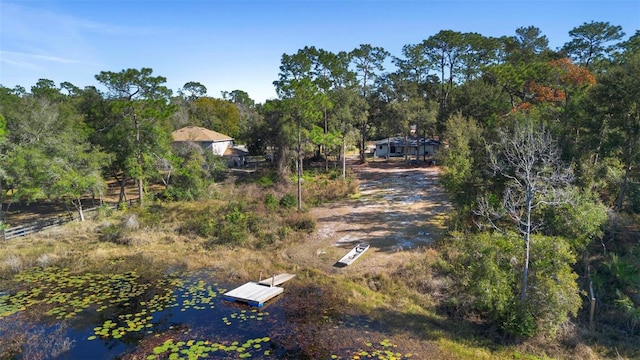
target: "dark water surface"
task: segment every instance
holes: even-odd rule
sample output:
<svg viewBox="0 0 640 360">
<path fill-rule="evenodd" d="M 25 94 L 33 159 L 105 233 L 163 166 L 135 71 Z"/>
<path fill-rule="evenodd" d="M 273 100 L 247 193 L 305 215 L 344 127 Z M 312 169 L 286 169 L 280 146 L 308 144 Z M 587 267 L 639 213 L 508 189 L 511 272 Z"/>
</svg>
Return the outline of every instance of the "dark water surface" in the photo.
<svg viewBox="0 0 640 360">
<path fill-rule="evenodd" d="M 277 298 L 261 309 L 223 300 L 221 294 L 230 289 L 230 285 L 217 283 L 206 273 L 189 274 L 150 280 L 141 278 L 134 273 L 107 276 L 95 274 L 76 276 L 63 269 L 38 269 L 20 276 L 24 290 L 0 293 L 0 359 L 12 354 L 17 358 L 102 359 L 128 358 L 151 359 L 194 358 L 201 355 L 210 358 L 277 358 L 285 356 L 283 349 L 277 349 L 270 337 L 276 329 L 281 332 L 286 319 Z M 26 342 L 20 346 L 10 345 L 20 341 Z"/>
</svg>

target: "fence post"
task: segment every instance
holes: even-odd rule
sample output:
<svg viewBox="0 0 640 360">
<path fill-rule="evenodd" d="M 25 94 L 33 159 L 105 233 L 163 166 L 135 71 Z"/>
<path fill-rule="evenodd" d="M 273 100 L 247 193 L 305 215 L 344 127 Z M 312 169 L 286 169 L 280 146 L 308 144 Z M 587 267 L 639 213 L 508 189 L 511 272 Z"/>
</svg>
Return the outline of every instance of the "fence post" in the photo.
<svg viewBox="0 0 640 360">
<path fill-rule="evenodd" d="M 6 236 L 6 230 L 4 227 L 2 230 L 3 240 L 6 241 L 7 241 Z"/>
</svg>

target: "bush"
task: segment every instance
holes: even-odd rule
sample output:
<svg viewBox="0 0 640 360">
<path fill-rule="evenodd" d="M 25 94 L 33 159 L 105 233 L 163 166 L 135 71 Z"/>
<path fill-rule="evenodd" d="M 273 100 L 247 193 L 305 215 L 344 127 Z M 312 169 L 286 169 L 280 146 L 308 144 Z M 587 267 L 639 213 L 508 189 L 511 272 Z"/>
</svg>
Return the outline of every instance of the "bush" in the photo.
<svg viewBox="0 0 640 360">
<path fill-rule="evenodd" d="M 304 189 L 304 197 L 306 202 L 315 205 L 346 198 L 350 195 L 354 194 L 358 192 L 358 183 L 352 174 L 348 174 L 347 178 L 343 180 L 342 175 L 340 171 L 335 170 L 328 173 L 315 174 L 315 176 L 310 176 L 314 174 L 309 173 L 307 179 L 305 176 Z"/>
<path fill-rule="evenodd" d="M 280 200 L 279 203 L 280 207 L 285 209 L 289 209 L 293 208 L 297 206 L 297 198 L 293 195 L 289 194 L 285 194 Z"/>
<path fill-rule="evenodd" d="M 114 208 L 110 205 L 107 204 L 103 204 L 96 208 L 96 212 L 95 219 L 97 220 L 109 218 L 113 215 L 114 211 Z M 0 231 L 2 228 L 2 224 L 0 221 Z"/>
<path fill-rule="evenodd" d="M 275 195 L 271 193 L 267 193 L 264 198 L 264 202 L 265 206 L 268 211 L 274 211 L 278 208 L 279 202 Z"/>
<path fill-rule="evenodd" d="M 264 188 L 271 187 L 275 185 L 277 181 L 278 175 L 279 174 L 275 171 L 271 170 L 271 171 L 262 172 L 262 174 L 255 181 L 255 183 Z"/>
<path fill-rule="evenodd" d="M 525 306 L 523 307 L 521 303 L 514 301 L 505 310 L 500 316 L 500 325 L 507 333 L 521 337 L 533 337 L 538 333 L 539 329 L 537 325 L 536 320 L 531 312 Z"/>
<path fill-rule="evenodd" d="M 185 224 L 180 228 L 180 233 L 185 234 L 194 234 L 203 237 L 207 238 L 213 236 L 217 225 L 216 219 L 208 212 L 204 212 L 195 215 L 185 222 Z"/>
<path fill-rule="evenodd" d="M 285 240 L 291 235 L 293 231 L 292 228 L 287 225 L 283 225 L 285 226 L 281 226 L 277 231 L 277 234 L 280 240 Z"/>
<path fill-rule="evenodd" d="M 156 197 L 157 199 L 175 201 L 192 201 L 200 198 L 203 193 L 201 190 L 193 188 L 192 189 L 186 188 L 182 188 L 172 185 L 171 185 L 159 193 Z"/>
<path fill-rule="evenodd" d="M 577 277 L 571 267 L 575 262 L 575 257 L 571 252 L 571 247 L 565 239 L 555 237 L 533 236 L 531 240 L 531 254 L 528 283 L 527 302 L 523 305 L 520 300 L 523 260 L 523 243 L 520 236 L 506 236 L 487 233 L 473 235 L 457 236 L 447 251 L 449 258 L 452 263 L 455 287 L 453 295 L 459 298 L 456 303 L 463 304 L 462 312 L 476 311 L 484 314 L 509 334 L 520 336 L 532 336 L 542 331 L 552 334 L 571 316 L 575 316 L 581 304 L 581 299 L 576 281 Z"/>
<path fill-rule="evenodd" d="M 162 225 L 164 221 L 165 213 L 163 208 L 160 205 L 156 204 L 155 205 L 136 207 L 130 210 L 130 216 L 136 216 L 138 221 L 141 228 L 156 228 Z"/>
<path fill-rule="evenodd" d="M 242 202 L 230 204 L 221 210 L 217 215 L 218 220 L 213 232 L 214 238 L 213 243 L 218 244 L 244 245 L 249 236 L 249 230 L 252 217 L 253 217 L 251 213 L 244 211 L 245 206 L 247 205 Z"/>
<path fill-rule="evenodd" d="M 288 227 L 296 231 L 300 231 L 310 233 L 314 231 L 316 227 L 316 222 L 314 218 L 307 214 L 302 214 L 296 213 L 291 216 L 285 221 Z"/>
<path fill-rule="evenodd" d="M 243 222 L 234 222 L 224 221 L 219 224 L 215 229 L 214 234 L 215 238 L 211 243 L 220 244 L 224 244 L 243 245 L 247 240 L 249 235 L 247 229 L 246 225 L 243 225 Z"/>
</svg>

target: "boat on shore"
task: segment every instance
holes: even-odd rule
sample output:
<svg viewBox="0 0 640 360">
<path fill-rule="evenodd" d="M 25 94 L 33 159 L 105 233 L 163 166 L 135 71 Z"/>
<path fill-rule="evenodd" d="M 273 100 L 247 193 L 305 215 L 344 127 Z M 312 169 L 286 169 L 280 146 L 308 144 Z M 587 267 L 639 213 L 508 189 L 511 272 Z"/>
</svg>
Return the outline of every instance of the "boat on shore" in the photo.
<svg viewBox="0 0 640 360">
<path fill-rule="evenodd" d="M 350 265 L 352 263 L 364 253 L 371 246 L 367 243 L 359 243 L 336 263 L 340 265 L 346 266 Z"/>
</svg>

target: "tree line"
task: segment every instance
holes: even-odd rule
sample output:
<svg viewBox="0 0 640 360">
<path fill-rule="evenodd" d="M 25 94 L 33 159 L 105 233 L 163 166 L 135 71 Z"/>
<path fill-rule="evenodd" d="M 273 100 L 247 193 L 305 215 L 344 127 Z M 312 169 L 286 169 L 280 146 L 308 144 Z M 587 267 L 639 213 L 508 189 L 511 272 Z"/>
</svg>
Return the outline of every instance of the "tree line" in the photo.
<svg viewBox="0 0 640 360">
<path fill-rule="evenodd" d="M 221 99 L 207 95 L 206 87 L 194 80 L 174 94 L 165 86 L 166 80 L 148 68 L 100 72 L 95 77 L 102 88 L 41 80 L 29 89 L 0 87 L 0 196 L 5 209 L 12 201 L 65 200 L 82 210 L 82 197 L 104 193 L 104 179 L 112 178 L 120 185 L 122 198 L 126 182 L 135 179 L 142 202 L 150 181 L 165 183 L 170 198 L 192 199 L 204 195 L 202 190 L 222 166 L 219 160 L 195 147 L 171 148 L 171 131 L 186 125 L 200 125 L 233 137 L 258 155 L 272 150 L 279 176 L 287 180 L 292 170 L 302 173 L 306 159 L 323 160 L 328 170 L 330 159 L 341 160 L 344 175 L 346 148 L 356 146 L 364 163 L 367 140 L 408 134 L 411 128 L 423 136 L 441 139 L 448 147 L 438 155 L 443 166 L 442 183 L 458 210 L 450 225 L 457 231 L 450 247 L 464 250 L 450 253 L 451 271 L 461 285 L 454 311 L 477 311 L 511 333 L 528 334 L 556 328 L 581 309 L 586 281 L 607 293 L 633 326 L 640 323 L 640 284 L 634 276 L 640 271 L 636 247 L 620 247 L 620 236 L 640 209 L 640 106 L 640 31 L 626 38 L 620 26 L 594 21 L 573 28 L 569 33 L 571 40 L 558 49 L 549 49 L 548 39 L 536 26 L 520 27 L 511 36 L 489 37 L 473 32 L 441 31 L 419 43 L 403 45 L 401 54 L 393 55 L 382 48 L 366 44 L 349 51 L 332 52 L 310 46 L 282 56 L 279 77 L 273 82 L 279 98 L 258 105 L 242 90 L 221 93 Z M 594 243 L 604 249 L 594 263 Z M 395 69 L 385 71 L 390 62 Z"/>
</svg>

